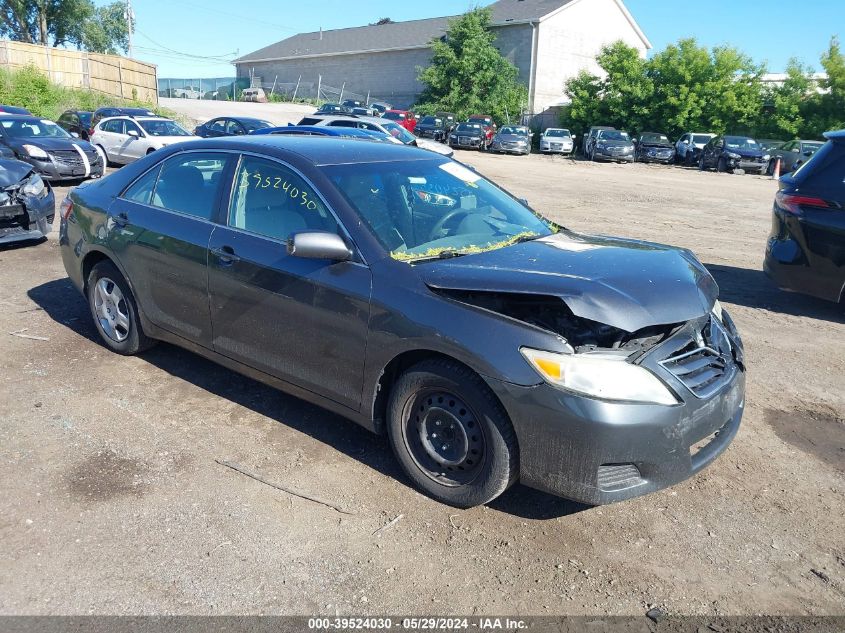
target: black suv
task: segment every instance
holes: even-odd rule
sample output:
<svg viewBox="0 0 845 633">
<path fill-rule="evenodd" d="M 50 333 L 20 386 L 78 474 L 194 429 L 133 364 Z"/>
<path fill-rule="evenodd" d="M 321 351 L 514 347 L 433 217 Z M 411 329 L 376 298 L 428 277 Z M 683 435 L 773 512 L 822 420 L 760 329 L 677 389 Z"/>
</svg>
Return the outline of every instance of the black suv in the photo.
<svg viewBox="0 0 845 633">
<path fill-rule="evenodd" d="M 699 157 L 699 169 L 703 171 L 714 168 L 719 172 L 734 171 L 741 168 L 744 172 L 753 172 L 761 175 L 766 169 L 770 156 L 755 139 L 744 136 L 716 136 L 703 149 Z"/>
<path fill-rule="evenodd" d="M 445 141 L 450 131 L 450 127 L 447 121 L 443 118 L 438 116 L 429 115 L 422 118 L 415 128 L 415 134 L 421 138 L 431 138 L 437 141 Z"/>
<path fill-rule="evenodd" d="M 73 110 L 68 110 L 63 113 L 56 122 L 61 127 L 70 134 L 87 141 L 90 135 L 89 132 L 92 127 L 92 119 L 93 113 L 89 111 Z"/>
<path fill-rule="evenodd" d="M 781 288 L 795 291 L 832 301 L 843 301 L 845 297 L 845 202 L 845 130 L 826 133 L 827 143 L 820 149 L 798 170 L 780 179 L 780 188 L 775 197 L 772 228 L 767 244 L 764 270 Z"/>
</svg>

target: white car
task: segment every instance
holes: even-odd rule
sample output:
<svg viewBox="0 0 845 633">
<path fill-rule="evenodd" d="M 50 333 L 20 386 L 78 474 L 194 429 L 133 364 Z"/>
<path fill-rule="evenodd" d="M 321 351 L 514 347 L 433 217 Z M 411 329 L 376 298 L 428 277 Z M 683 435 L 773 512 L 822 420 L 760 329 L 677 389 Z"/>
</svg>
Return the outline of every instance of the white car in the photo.
<svg viewBox="0 0 845 633">
<path fill-rule="evenodd" d="M 156 150 L 175 143 L 200 139 L 169 119 L 158 117 L 136 117 L 122 116 L 102 119 L 95 127 L 89 141 L 112 163 L 127 164 L 139 159 Z"/>
<path fill-rule="evenodd" d="M 702 133 L 690 132 L 682 135 L 676 143 L 676 162 L 687 165 L 697 164 L 702 150 L 716 135 L 711 133 Z"/>
<path fill-rule="evenodd" d="M 571 154 L 574 149 L 574 143 L 572 135 L 568 129 L 556 128 L 549 128 L 545 130 L 540 138 L 540 151 L 543 153 L 550 153 Z"/>
</svg>

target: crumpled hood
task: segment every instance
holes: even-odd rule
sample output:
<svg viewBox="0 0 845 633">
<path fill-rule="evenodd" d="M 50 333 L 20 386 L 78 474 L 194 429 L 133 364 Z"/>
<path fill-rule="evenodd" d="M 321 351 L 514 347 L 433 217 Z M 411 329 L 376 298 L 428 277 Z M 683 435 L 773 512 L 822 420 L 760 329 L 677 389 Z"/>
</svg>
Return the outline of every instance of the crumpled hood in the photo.
<svg viewBox="0 0 845 633">
<path fill-rule="evenodd" d="M 743 158 L 762 158 L 763 152 L 758 150 L 736 149 L 726 148 L 724 151 L 740 155 Z"/>
<path fill-rule="evenodd" d="M 619 140 L 603 140 L 601 139 L 596 142 L 597 146 L 613 148 L 618 147 L 633 147 L 633 143 L 631 141 Z"/>
<path fill-rule="evenodd" d="M 668 142 L 645 142 L 645 141 L 640 144 L 642 147 L 653 148 L 669 149 L 674 148 L 672 144 Z"/>
<path fill-rule="evenodd" d="M 0 159 L 0 188 L 4 188 L 18 184 L 33 171 L 32 165 L 25 162 L 12 159 Z"/>
<path fill-rule="evenodd" d="M 690 251 L 646 242 L 565 232 L 555 235 L 479 254 L 422 263 L 415 266 L 425 283 L 432 288 L 560 296 L 575 315 L 631 332 L 653 325 L 680 323 L 709 314 L 718 295 L 718 287 L 711 275 Z"/>
</svg>

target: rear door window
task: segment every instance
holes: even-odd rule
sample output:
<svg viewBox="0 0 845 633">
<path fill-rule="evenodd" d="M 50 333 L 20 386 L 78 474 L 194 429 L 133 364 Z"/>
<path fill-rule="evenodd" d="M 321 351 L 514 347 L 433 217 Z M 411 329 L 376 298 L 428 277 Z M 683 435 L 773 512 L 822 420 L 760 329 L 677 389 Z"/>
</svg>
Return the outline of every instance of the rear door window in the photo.
<svg viewBox="0 0 845 633">
<path fill-rule="evenodd" d="M 207 220 L 215 219 L 223 175 L 230 159 L 230 155 L 216 152 L 193 152 L 172 157 L 163 164 L 154 192 L 152 205 Z"/>
<path fill-rule="evenodd" d="M 126 189 L 121 197 L 127 200 L 147 205 L 151 203 L 152 197 L 161 167 L 159 165 L 142 176 Z"/>
<path fill-rule="evenodd" d="M 124 124 L 122 120 L 116 119 L 118 120 L 113 120 L 107 121 L 101 125 L 102 131 L 106 132 L 119 134 L 123 134 Z"/>
</svg>

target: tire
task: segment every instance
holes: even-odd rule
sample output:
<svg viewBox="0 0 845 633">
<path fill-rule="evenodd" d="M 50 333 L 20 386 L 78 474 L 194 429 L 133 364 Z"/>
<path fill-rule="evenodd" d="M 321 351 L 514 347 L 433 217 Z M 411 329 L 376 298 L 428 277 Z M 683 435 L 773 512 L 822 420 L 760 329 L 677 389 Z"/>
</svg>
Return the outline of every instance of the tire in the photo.
<svg viewBox="0 0 845 633">
<path fill-rule="evenodd" d="M 146 336 L 139 320 L 137 306 L 129 286 L 116 266 L 111 261 L 102 261 L 94 266 L 87 279 L 87 291 L 89 308 L 97 330 L 102 340 L 109 349 L 121 355 L 134 355 L 151 347 L 155 344 L 154 340 Z"/>
<path fill-rule="evenodd" d="M 706 169 L 703 154 L 699 159 L 698 167 L 699 171 L 705 171 Z"/>
<path fill-rule="evenodd" d="M 451 361 L 437 359 L 422 362 L 410 368 L 398 378 L 390 394 L 387 428 L 391 446 L 402 468 L 418 489 L 438 501 L 458 508 L 469 508 L 490 502 L 508 489 L 518 478 L 518 447 L 514 431 L 508 416 L 492 392 L 479 376 L 467 368 Z M 437 439 L 437 431 L 445 434 L 445 439 Z"/>
<path fill-rule="evenodd" d="M 718 159 L 717 166 L 717 172 L 722 173 L 726 172 L 727 170 L 727 164 L 723 156 Z"/>
</svg>

